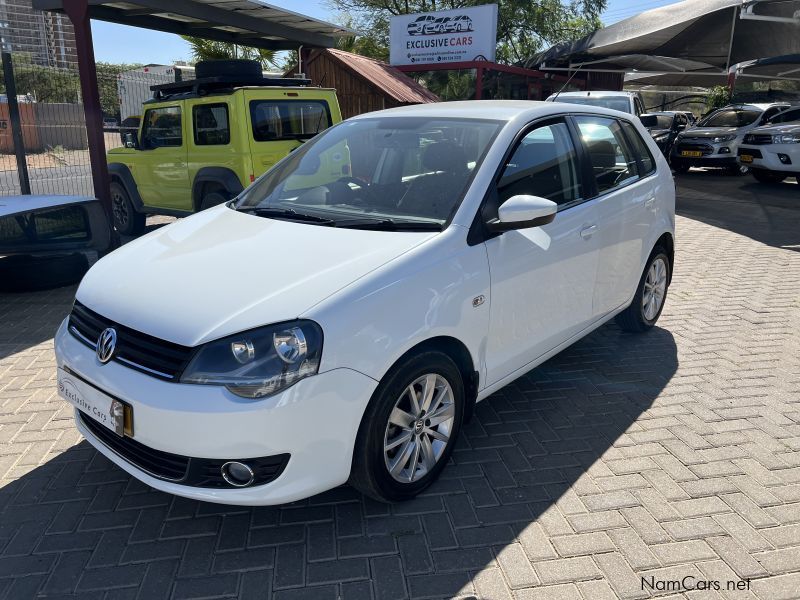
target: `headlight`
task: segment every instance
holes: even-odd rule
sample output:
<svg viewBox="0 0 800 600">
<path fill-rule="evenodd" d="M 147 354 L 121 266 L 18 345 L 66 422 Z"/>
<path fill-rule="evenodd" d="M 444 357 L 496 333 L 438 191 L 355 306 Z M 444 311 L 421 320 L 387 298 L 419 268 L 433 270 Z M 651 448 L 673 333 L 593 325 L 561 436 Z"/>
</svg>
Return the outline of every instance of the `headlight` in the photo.
<svg viewBox="0 0 800 600">
<path fill-rule="evenodd" d="M 285 389 L 302 379 L 318 373 L 323 337 L 321 327 L 312 321 L 300 320 L 266 326 L 223 338 L 203 345 L 192 359 L 181 377 L 181 383 L 223 385 L 234 394 L 248 398 L 261 398 Z"/>
<path fill-rule="evenodd" d="M 732 141 L 736 139 L 736 135 L 734 134 L 730 134 L 728 135 L 719 136 L 714 138 L 713 137 L 713 142 L 716 143 L 727 142 Z"/>
<path fill-rule="evenodd" d="M 793 134 L 781 134 L 773 136 L 773 143 L 778 144 L 789 144 L 800 143 L 800 133 Z"/>
</svg>

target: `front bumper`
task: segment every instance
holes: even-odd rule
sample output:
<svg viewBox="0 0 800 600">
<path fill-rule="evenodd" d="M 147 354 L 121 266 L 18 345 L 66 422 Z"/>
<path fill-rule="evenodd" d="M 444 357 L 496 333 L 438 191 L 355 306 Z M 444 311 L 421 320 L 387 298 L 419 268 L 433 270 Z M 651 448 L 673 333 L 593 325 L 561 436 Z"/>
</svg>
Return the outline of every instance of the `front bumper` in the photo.
<svg viewBox="0 0 800 600">
<path fill-rule="evenodd" d="M 737 165 L 737 152 L 739 144 L 738 140 L 726 142 L 714 142 L 700 138 L 695 138 L 689 141 L 676 140 L 669 155 L 671 164 L 693 167 L 725 168 Z M 702 152 L 702 156 L 696 157 L 681 156 L 683 150 L 697 152 Z"/>
<path fill-rule="evenodd" d="M 800 173 L 800 144 L 769 144 L 765 145 L 743 145 L 739 147 L 738 155 L 747 154 L 753 156 L 753 161 L 745 163 L 739 160 L 740 164 L 753 168 L 790 174 Z M 791 160 L 791 164 L 785 164 L 779 159 L 779 154 L 783 154 Z"/>
<path fill-rule="evenodd" d="M 378 382 L 358 372 L 348 369 L 336 369 L 302 380 L 285 391 L 261 400 L 248 400 L 234 395 L 223 387 L 165 382 L 114 362 L 101 365 L 92 351 L 67 332 L 65 320 L 56 334 L 55 347 L 58 366 L 69 369 L 104 392 L 130 404 L 133 409 L 134 440 L 155 450 L 189 457 L 226 460 L 248 457 L 265 457 L 290 454 L 289 462 L 273 482 L 244 488 L 212 489 L 177 484 L 151 475 L 117 454 L 76 418 L 78 429 L 97 450 L 130 474 L 154 488 L 191 499 L 228 504 L 251 505 L 279 504 L 301 499 L 337 486 L 347 481 L 350 472 L 354 443 L 363 413 Z"/>
</svg>

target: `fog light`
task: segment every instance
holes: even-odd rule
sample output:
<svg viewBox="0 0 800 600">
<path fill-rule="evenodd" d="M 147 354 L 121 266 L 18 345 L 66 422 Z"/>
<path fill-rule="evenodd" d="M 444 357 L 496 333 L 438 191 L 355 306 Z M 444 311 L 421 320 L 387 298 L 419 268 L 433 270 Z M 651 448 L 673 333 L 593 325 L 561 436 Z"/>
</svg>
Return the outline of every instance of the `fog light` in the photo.
<svg viewBox="0 0 800 600">
<path fill-rule="evenodd" d="M 782 164 L 792 164 L 791 158 L 788 155 L 780 153 L 779 152 L 778 157 L 779 159 Z"/>
<path fill-rule="evenodd" d="M 245 487 L 251 484 L 254 479 L 254 472 L 250 467 L 243 463 L 235 461 L 230 461 L 222 465 L 221 469 L 221 473 L 224 480 L 231 485 L 237 487 Z"/>
<path fill-rule="evenodd" d="M 730 152 L 731 152 L 729 147 L 721 147 L 718 152 L 720 154 L 730 154 Z"/>
</svg>

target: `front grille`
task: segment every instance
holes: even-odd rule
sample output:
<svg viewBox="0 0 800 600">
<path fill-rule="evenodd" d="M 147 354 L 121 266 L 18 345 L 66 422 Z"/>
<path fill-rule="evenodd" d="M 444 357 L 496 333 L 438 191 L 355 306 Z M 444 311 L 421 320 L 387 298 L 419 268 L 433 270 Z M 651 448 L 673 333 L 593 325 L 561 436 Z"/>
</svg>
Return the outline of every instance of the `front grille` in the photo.
<svg viewBox="0 0 800 600">
<path fill-rule="evenodd" d="M 187 486 L 209 488 L 236 489 L 221 476 L 221 468 L 229 459 L 216 459 L 192 458 L 153 449 L 129 437 L 120 437 L 79 410 L 79 417 L 82 424 L 102 443 L 123 459 L 156 478 Z M 233 459 L 247 464 L 255 472 L 252 486 L 270 483 L 283 473 L 290 458 L 289 453 L 265 457 L 242 459 Z"/>
<path fill-rule="evenodd" d="M 761 145 L 765 145 L 772 144 L 773 140 L 772 135 L 764 134 L 747 134 L 744 138 L 744 144 Z"/>
<path fill-rule="evenodd" d="M 696 143 L 691 143 L 681 142 L 678 146 L 678 153 L 685 151 L 690 151 L 694 152 L 699 151 L 704 155 L 709 155 L 713 153 L 713 149 L 710 145 L 706 144 Z"/>
<path fill-rule="evenodd" d="M 93 349 L 101 332 L 111 326 L 117 331 L 117 343 L 113 359 L 134 369 L 165 380 L 175 381 L 188 363 L 194 349 L 157 338 L 121 325 L 98 314 L 76 301 L 69 318 L 69 332 L 83 343 Z"/>
</svg>

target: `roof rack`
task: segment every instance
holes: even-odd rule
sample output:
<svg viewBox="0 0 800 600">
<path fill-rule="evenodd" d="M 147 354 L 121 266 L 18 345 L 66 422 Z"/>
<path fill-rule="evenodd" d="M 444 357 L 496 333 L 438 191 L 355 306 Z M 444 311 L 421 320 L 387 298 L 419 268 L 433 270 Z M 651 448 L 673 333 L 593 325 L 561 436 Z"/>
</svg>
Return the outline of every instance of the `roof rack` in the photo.
<svg viewBox="0 0 800 600">
<path fill-rule="evenodd" d="M 161 99 L 182 94 L 190 94 L 201 95 L 212 92 L 232 89 L 237 87 L 252 86 L 266 86 L 289 87 L 307 86 L 311 84 L 311 79 L 291 78 L 249 77 L 226 75 L 215 76 L 150 86 L 154 99 Z"/>
</svg>

